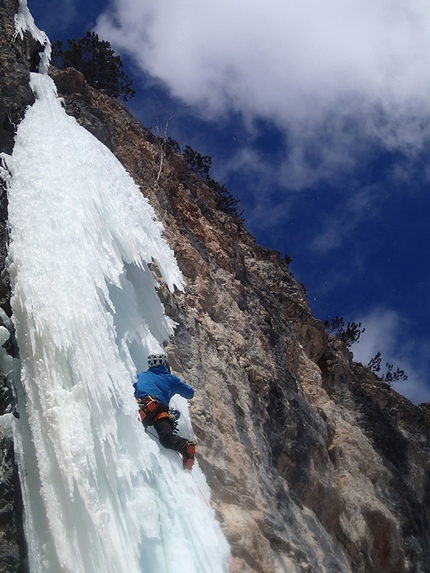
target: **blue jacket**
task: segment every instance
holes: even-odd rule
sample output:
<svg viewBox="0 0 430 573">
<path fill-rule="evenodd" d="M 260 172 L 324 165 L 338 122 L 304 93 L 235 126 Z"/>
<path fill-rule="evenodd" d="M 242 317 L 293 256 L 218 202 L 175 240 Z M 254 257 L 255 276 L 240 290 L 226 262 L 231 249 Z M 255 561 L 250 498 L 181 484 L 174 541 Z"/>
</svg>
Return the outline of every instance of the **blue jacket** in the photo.
<svg viewBox="0 0 430 573">
<path fill-rule="evenodd" d="M 173 395 L 178 394 L 187 399 L 191 399 L 194 395 L 194 390 L 189 386 L 183 382 L 177 377 L 169 372 L 165 366 L 161 365 L 138 374 L 137 382 L 134 385 L 136 398 L 141 398 L 149 395 L 157 399 L 168 406 Z"/>
</svg>

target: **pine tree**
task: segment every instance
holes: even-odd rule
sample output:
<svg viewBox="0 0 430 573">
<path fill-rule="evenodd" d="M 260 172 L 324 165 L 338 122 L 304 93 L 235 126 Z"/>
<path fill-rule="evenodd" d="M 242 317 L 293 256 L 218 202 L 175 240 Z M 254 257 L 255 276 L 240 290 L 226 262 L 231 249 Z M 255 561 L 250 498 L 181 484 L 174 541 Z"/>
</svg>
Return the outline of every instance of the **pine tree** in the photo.
<svg viewBox="0 0 430 573">
<path fill-rule="evenodd" d="M 88 31 L 81 39 L 68 39 L 68 48 L 63 51 L 62 40 L 57 40 L 52 47 L 52 64 L 61 69 L 73 67 L 80 71 L 90 85 L 105 92 L 109 96 L 125 101 L 134 96 L 136 92 L 131 87 L 133 80 L 126 75 L 122 70 L 123 65 L 120 56 L 115 54 L 109 42 L 100 40 L 96 33 Z"/>
<path fill-rule="evenodd" d="M 347 347 L 351 347 L 354 344 L 358 343 L 361 335 L 365 330 L 365 328 L 361 328 L 361 322 L 357 323 L 353 322 L 348 322 L 346 329 L 344 322 L 343 317 L 336 316 L 330 323 L 327 319 L 323 323 L 324 327 L 327 333 L 333 335 L 343 341 Z"/>
<path fill-rule="evenodd" d="M 183 153 L 189 170 L 206 182 L 209 187 L 215 192 L 217 199 L 217 208 L 235 218 L 240 224 L 244 223 L 243 211 L 239 213 L 237 208 L 240 201 L 234 197 L 224 184 L 219 183 L 210 177 L 210 171 L 212 163 L 212 156 L 202 155 L 186 144 Z"/>
</svg>

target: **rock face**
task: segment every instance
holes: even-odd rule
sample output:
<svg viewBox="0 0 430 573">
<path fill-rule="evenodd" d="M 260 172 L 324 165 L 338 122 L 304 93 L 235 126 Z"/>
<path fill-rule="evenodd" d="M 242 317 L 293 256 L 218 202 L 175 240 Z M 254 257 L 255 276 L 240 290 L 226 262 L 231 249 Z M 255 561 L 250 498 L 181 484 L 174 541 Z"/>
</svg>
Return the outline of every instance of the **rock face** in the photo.
<svg viewBox="0 0 430 573">
<path fill-rule="evenodd" d="M 44 48 L 27 33 L 24 34 L 23 38 L 15 37 L 15 26 L 14 19 L 18 9 L 18 0 L 0 0 L 0 68 L 1 72 L 0 81 L 0 152 L 12 153 L 16 126 L 23 117 L 26 107 L 34 102 L 34 96 L 29 84 L 29 71 L 37 71 L 39 59 L 39 52 Z M 7 198 L 3 183 L 0 178 L 1 189 L 0 202 L 0 265 L 3 270 L 6 252 L 6 237 L 5 222 L 7 218 Z M 7 283 L 2 276 L 0 286 L 0 302 L 4 305 L 8 297 Z"/>
<path fill-rule="evenodd" d="M 185 292 L 170 293 L 160 280 L 159 293 L 167 312 L 177 323 L 176 334 L 167 350 L 173 371 L 197 390 L 191 408 L 194 430 L 199 439 L 198 459 L 212 489 L 212 503 L 233 551 L 232 571 L 239 573 L 422 573 L 430 571 L 430 406 L 415 407 L 360 365 L 353 363 L 349 351 L 337 340 L 327 338 L 321 323 L 312 316 L 303 287 L 296 282 L 277 252 L 257 246 L 253 238 L 238 221 L 218 209 L 216 193 L 188 170 L 183 156 L 140 125 L 120 103 L 89 87 L 77 70 L 50 71 L 65 101 L 66 111 L 114 152 L 154 207 L 165 228 L 165 236 L 176 256 L 186 282 Z"/>
<path fill-rule="evenodd" d="M 8 153 L 12 152 L 16 125 L 22 118 L 26 107 L 34 102 L 34 97 L 29 84 L 29 71 L 37 71 L 39 60 L 38 54 L 44 48 L 30 36 L 27 32 L 22 39 L 15 37 L 15 30 L 14 17 L 18 10 L 18 0 L 1 0 L 0 5 L 0 53 L 1 79 L 0 92 L 1 96 L 0 103 L 0 149 Z"/>
<path fill-rule="evenodd" d="M 18 10 L 18 0 L 0 0 L 0 152 L 11 153 L 13 148 L 16 126 L 22 118 L 28 105 L 34 102 L 33 93 L 29 85 L 30 71 L 36 71 L 39 63 L 39 53 L 43 48 L 30 34 L 24 33 L 23 38 L 15 37 L 14 17 Z M 22 519 L 22 504 L 17 469 L 14 462 L 14 453 L 12 439 L 8 432 L 0 427 L 0 573 L 25 573 L 27 569 L 25 544 Z M 0 179 L 0 305 L 3 312 L 10 316 L 10 288 L 5 266 L 5 258 L 7 254 L 7 195 L 2 179 Z M 6 373 L 0 372 L 0 415 L 14 410 L 14 393 Z M 13 356 L 17 356 L 17 350 L 14 344 L 12 331 L 10 340 L 6 343 L 8 353 Z M 0 315 L 0 326 L 8 323 L 6 315 Z"/>
<path fill-rule="evenodd" d="M 303 288 L 295 281 L 277 252 L 259 247 L 240 222 L 217 209 L 217 197 L 211 189 L 188 171 L 183 157 L 171 148 L 163 155 L 163 142 L 138 124 L 119 103 L 89 88 L 77 71 L 51 71 L 66 104 L 66 110 L 114 152 L 150 200 L 165 227 L 165 236 L 174 251 L 187 284 L 185 292 L 170 294 L 160 281 L 159 293 L 169 315 L 177 322 L 176 335 L 167 351 L 174 371 L 197 390 L 191 407 L 195 432 L 199 439 L 198 456 L 213 493 L 212 501 L 233 550 L 235 571 L 251 573 L 306 572 L 323 573 L 409 573 L 430 570 L 429 510 L 430 506 L 430 407 L 415 407 L 360 365 L 352 363 L 351 355 L 340 341 L 328 339 L 320 322 L 312 317 Z"/>
</svg>

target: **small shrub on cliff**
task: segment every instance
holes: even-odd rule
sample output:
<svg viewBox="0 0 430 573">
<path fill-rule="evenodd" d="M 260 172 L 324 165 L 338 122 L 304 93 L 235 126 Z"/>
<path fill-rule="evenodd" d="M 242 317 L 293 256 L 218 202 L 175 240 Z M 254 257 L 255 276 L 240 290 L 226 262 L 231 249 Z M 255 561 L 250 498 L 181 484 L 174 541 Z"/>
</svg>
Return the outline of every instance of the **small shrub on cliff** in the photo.
<svg viewBox="0 0 430 573">
<path fill-rule="evenodd" d="M 400 381 L 404 381 L 408 379 L 408 377 L 403 369 L 400 369 L 398 366 L 395 371 L 393 364 L 386 362 L 386 373 L 380 377 L 379 374 L 382 360 L 380 352 L 377 352 L 375 356 L 370 360 L 367 366 L 373 373 L 389 384 L 393 382 Z"/>
<path fill-rule="evenodd" d="M 375 356 L 371 359 L 367 365 L 367 366 L 374 374 L 378 374 L 381 368 L 381 360 L 382 362 L 381 353 L 377 352 Z"/>
<path fill-rule="evenodd" d="M 188 169 L 202 179 L 206 181 L 209 179 L 209 173 L 211 166 L 212 162 L 212 158 L 209 156 L 204 156 L 194 150 L 190 146 L 186 145 L 183 151 L 183 154 L 187 164 Z"/>
<path fill-rule="evenodd" d="M 188 169 L 202 179 L 216 193 L 217 199 L 217 207 L 222 211 L 232 216 L 241 224 L 244 222 L 243 211 L 239 213 L 237 208 L 240 201 L 234 197 L 224 184 L 220 184 L 209 176 L 212 160 L 211 156 L 202 155 L 187 145 L 184 149 L 183 154 L 187 164 Z"/>
<path fill-rule="evenodd" d="M 344 322 L 343 317 L 336 317 L 330 321 L 324 320 L 323 324 L 327 334 L 335 336 L 344 342 L 347 347 L 359 342 L 360 336 L 366 329 L 361 327 L 361 323 L 349 322 L 346 328 Z M 379 375 L 382 360 L 380 351 L 366 364 L 368 369 L 382 380 L 389 384 L 396 381 L 407 380 L 408 378 L 404 370 L 397 367 L 395 371 L 393 364 L 386 363 L 386 371 L 384 375 Z"/>
<path fill-rule="evenodd" d="M 244 223 L 243 211 L 239 213 L 237 209 L 239 202 L 239 200 L 234 197 L 226 187 L 224 184 L 220 184 L 214 180 L 208 177 L 207 183 L 217 194 L 217 205 L 219 209 L 228 214 L 236 218 L 240 223 Z"/>
<path fill-rule="evenodd" d="M 330 336 L 330 334 L 343 341 L 346 346 L 349 347 L 356 343 L 358 343 L 361 335 L 365 330 L 365 328 L 361 328 L 361 322 L 357 323 L 353 322 L 348 322 L 346 329 L 344 322 L 343 317 L 336 316 L 331 322 L 325 320 L 323 324 L 326 331 Z"/>
<path fill-rule="evenodd" d="M 81 39 L 68 39 L 68 48 L 63 51 L 62 40 L 57 40 L 52 46 L 52 64 L 61 69 L 73 67 L 79 70 L 90 85 L 105 92 L 109 96 L 126 101 L 135 95 L 135 91 L 131 87 L 133 80 L 122 71 L 123 64 L 120 57 L 114 53 L 109 42 L 101 40 L 95 32 L 87 32 Z"/>
<path fill-rule="evenodd" d="M 383 381 L 384 380 L 388 383 L 394 382 L 397 381 L 404 381 L 408 379 L 408 377 L 403 369 L 401 369 L 398 367 L 394 371 L 394 367 L 391 363 L 390 365 L 387 361 L 386 366 L 386 372 L 383 377 Z"/>
</svg>

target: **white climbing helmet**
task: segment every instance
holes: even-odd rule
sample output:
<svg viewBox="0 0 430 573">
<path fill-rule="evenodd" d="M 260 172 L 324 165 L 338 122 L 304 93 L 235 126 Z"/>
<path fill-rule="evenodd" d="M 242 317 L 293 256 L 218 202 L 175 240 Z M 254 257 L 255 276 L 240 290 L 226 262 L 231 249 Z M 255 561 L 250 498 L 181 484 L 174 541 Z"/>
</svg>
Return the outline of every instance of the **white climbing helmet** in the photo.
<svg viewBox="0 0 430 573">
<path fill-rule="evenodd" d="M 148 367 L 151 368 L 156 367 L 162 365 L 167 366 L 167 357 L 165 353 L 155 353 L 148 356 Z"/>
</svg>

